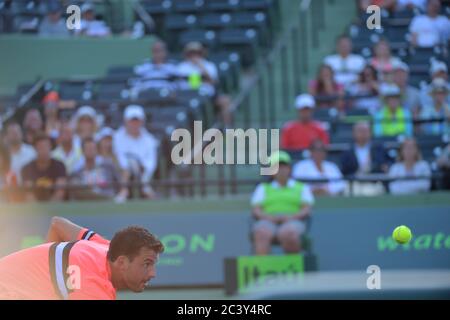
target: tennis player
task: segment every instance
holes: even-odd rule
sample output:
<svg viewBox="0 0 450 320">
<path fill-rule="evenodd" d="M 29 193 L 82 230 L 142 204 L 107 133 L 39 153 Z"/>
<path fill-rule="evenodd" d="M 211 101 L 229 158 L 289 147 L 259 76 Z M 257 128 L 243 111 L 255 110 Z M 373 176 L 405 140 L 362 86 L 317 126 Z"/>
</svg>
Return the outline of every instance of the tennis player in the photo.
<svg viewBox="0 0 450 320">
<path fill-rule="evenodd" d="M 66 300 L 115 300 L 117 290 L 130 290 L 134 292 L 142 292 L 150 280 L 156 276 L 155 267 L 160 253 L 164 252 L 164 246 L 157 238 L 144 228 L 134 226 L 126 228 L 117 232 L 110 242 L 91 230 L 81 227 L 64 218 L 54 217 L 51 222 L 47 237 L 47 243 L 42 245 L 23 250 L 0 259 L 0 299 L 53 300 L 61 299 Z"/>
</svg>

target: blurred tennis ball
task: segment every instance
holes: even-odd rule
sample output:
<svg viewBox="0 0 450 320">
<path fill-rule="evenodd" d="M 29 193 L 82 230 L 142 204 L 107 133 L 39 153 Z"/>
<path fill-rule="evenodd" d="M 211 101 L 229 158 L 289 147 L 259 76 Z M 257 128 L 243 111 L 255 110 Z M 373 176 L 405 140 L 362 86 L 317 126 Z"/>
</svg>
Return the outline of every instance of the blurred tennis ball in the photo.
<svg viewBox="0 0 450 320">
<path fill-rule="evenodd" d="M 402 226 L 397 227 L 393 232 L 392 236 L 394 240 L 398 242 L 400 244 L 407 244 L 412 238 L 412 233 L 410 229 L 406 226 L 402 225 Z"/>
</svg>

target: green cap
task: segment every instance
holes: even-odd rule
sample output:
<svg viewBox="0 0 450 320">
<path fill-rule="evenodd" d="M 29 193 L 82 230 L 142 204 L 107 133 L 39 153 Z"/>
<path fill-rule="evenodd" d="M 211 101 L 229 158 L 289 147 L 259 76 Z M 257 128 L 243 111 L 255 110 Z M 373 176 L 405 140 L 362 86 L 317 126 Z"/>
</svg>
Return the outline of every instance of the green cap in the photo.
<svg viewBox="0 0 450 320">
<path fill-rule="evenodd" d="M 273 153 L 270 158 L 270 165 L 272 166 L 276 164 L 282 163 L 290 165 L 291 163 L 291 158 L 289 154 L 287 152 L 283 151 L 276 151 L 278 152 Z"/>
</svg>

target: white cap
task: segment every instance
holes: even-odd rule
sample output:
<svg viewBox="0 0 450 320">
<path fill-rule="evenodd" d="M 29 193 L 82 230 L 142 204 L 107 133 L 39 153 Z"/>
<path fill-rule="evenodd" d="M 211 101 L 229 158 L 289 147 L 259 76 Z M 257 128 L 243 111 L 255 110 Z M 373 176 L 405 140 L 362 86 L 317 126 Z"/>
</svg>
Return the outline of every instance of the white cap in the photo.
<svg viewBox="0 0 450 320">
<path fill-rule="evenodd" d="M 133 119 L 138 119 L 144 121 L 146 117 L 145 114 L 145 113 L 142 107 L 138 105 L 130 105 L 125 109 L 124 116 L 125 121 L 127 121 Z"/>
<path fill-rule="evenodd" d="M 401 95 L 401 91 L 399 87 L 397 86 L 398 85 L 385 83 L 380 86 L 380 92 L 381 96 L 386 97 L 396 96 L 400 96 Z"/>
<path fill-rule="evenodd" d="M 94 11 L 94 5 L 90 3 L 84 3 L 81 7 L 81 12 L 84 13 L 88 11 Z"/>
<path fill-rule="evenodd" d="M 102 140 L 103 138 L 108 137 L 113 137 L 114 133 L 114 131 L 113 129 L 108 127 L 104 127 L 96 134 L 95 138 L 96 142 L 98 142 Z"/>
<path fill-rule="evenodd" d="M 316 102 L 315 104 L 315 100 L 313 96 L 309 94 L 301 94 L 303 95 L 299 95 L 296 99 L 295 104 L 296 109 L 300 110 L 306 108 L 315 108 Z"/>
<path fill-rule="evenodd" d="M 449 86 L 447 82 L 443 79 L 441 78 L 435 78 L 430 85 L 430 92 L 449 92 Z"/>
<path fill-rule="evenodd" d="M 430 73 L 431 76 L 438 72 L 442 72 L 443 71 L 447 73 L 448 72 L 448 68 L 446 64 L 443 62 L 439 61 L 435 61 L 431 64 Z"/>
<path fill-rule="evenodd" d="M 409 73 L 410 70 L 408 65 L 405 63 L 401 61 L 399 61 L 393 64 L 393 68 L 394 72 L 396 70 L 401 70 L 405 72 Z"/>
<path fill-rule="evenodd" d="M 96 121 L 97 114 L 95 110 L 95 109 L 90 106 L 81 106 L 76 113 L 75 117 L 78 122 L 78 120 L 79 118 L 84 117 L 89 117 Z"/>
</svg>

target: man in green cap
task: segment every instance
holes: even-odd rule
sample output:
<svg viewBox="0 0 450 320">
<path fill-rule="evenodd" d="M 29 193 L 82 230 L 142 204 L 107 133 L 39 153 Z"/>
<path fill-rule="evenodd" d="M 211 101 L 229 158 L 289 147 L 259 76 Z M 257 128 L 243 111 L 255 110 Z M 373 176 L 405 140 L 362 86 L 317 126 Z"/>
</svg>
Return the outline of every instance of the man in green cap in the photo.
<svg viewBox="0 0 450 320">
<path fill-rule="evenodd" d="M 301 251 L 301 236 L 305 231 L 306 227 L 304 221 L 311 213 L 311 209 L 314 202 L 314 198 L 312 193 L 308 186 L 291 178 L 291 158 L 287 152 L 279 151 L 272 155 L 270 161 L 271 167 L 278 164 L 279 170 L 272 178 L 272 182 L 266 183 L 262 183 L 258 185 L 251 199 L 252 211 L 256 221 L 252 227 L 252 235 L 255 247 L 255 253 L 258 255 L 266 255 L 270 253 L 272 243 L 275 238 L 279 241 L 285 253 L 297 253 Z"/>
</svg>

